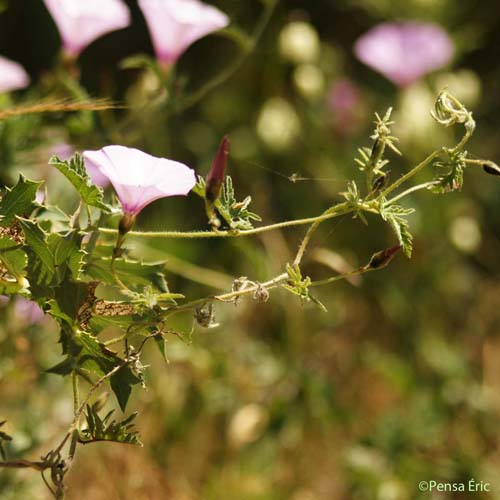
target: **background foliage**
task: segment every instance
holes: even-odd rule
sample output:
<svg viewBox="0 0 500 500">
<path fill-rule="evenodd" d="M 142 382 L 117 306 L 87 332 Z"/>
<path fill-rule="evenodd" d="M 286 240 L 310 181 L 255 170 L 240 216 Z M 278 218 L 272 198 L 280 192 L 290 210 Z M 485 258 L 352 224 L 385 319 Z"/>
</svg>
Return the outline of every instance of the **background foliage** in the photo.
<svg viewBox="0 0 500 500">
<path fill-rule="evenodd" d="M 134 390 L 130 409 L 141 411 L 137 422 L 144 448 L 122 445 L 84 446 L 70 475 L 70 498 L 121 499 L 376 499 L 429 498 L 417 490 L 422 478 L 458 482 L 474 478 L 492 483 L 492 494 L 480 498 L 500 498 L 499 467 L 500 355 L 498 285 L 500 238 L 499 184 L 491 177 L 467 174 L 463 192 L 437 198 L 424 193 L 411 199 L 419 216 L 410 219 L 415 235 L 413 260 L 398 258 L 383 272 L 367 274 L 360 282 L 340 282 L 318 292 L 329 312 L 301 306 L 282 291 L 264 305 L 249 300 L 217 309 L 218 328 L 194 331 L 191 345 L 173 337 L 167 344 L 168 366 L 153 347 L 148 352 L 147 391 Z M 97 40 L 80 57 L 82 87 L 90 96 L 109 97 L 130 107 L 93 116 L 84 114 L 17 117 L 0 125 L 0 181 L 11 187 L 20 173 L 48 182 L 51 199 L 67 209 L 75 208 L 75 199 L 66 181 L 47 161 L 58 143 L 89 149 L 111 142 L 138 147 L 156 155 L 179 159 L 205 175 L 221 137 L 228 132 L 232 142 L 229 169 L 239 193 L 253 195 L 253 209 L 268 222 L 319 214 L 359 171 L 352 158 L 371 130 L 372 113 L 393 105 L 404 158 L 391 162 L 395 176 L 443 142 L 452 144 L 452 132 L 436 128 L 428 113 L 437 91 L 447 84 L 472 109 L 479 126 L 470 149 L 499 162 L 500 146 L 497 136 L 500 103 L 497 29 L 500 10 L 494 1 L 412 0 L 282 1 L 256 51 L 232 78 L 184 113 L 167 118 L 160 107 L 143 105 L 159 91 L 144 72 L 119 68 L 121 60 L 139 52 L 151 52 L 146 27 L 134 1 L 127 2 L 135 18 L 132 27 Z M 9 453 L 37 457 L 72 417 L 66 381 L 45 371 L 60 360 L 54 324 L 29 325 L 13 308 L 4 308 L 0 318 L 0 376 L 1 416 L 14 440 Z M 275 275 L 292 256 L 304 231 L 299 228 L 243 239 L 135 243 L 134 252 L 148 261 L 166 257 L 170 288 L 195 296 L 230 287 L 234 275 L 264 280 Z M 456 55 L 452 67 L 402 91 L 354 59 L 351 48 L 356 38 L 378 22 L 403 18 L 433 20 L 445 27 L 455 41 Z M 0 45 L 3 55 L 22 62 L 36 84 L 25 97 L 66 96 L 68 91 L 54 70 L 60 43 L 51 20 L 39 0 L 10 1 L 0 17 Z M 309 252 L 306 269 L 313 277 L 345 260 L 354 266 L 366 262 L 373 252 L 394 243 L 391 231 L 374 219 L 368 226 L 346 218 L 324 225 Z M 197 228 L 206 225 L 202 202 L 193 195 L 156 202 L 138 217 L 142 229 Z M 234 54 L 234 46 L 225 38 L 213 37 L 195 44 L 181 60 L 178 72 L 193 87 L 220 70 L 223 63 Z M 308 22 L 322 43 L 317 57 L 302 63 L 288 53 L 282 30 L 295 19 Z M 0 473 L 1 499 L 44 498 L 43 486 L 31 473 Z M 359 88 L 355 114 L 345 122 L 327 106 L 330 87 L 346 77 Z M 221 0 L 215 3 L 238 24 L 251 30 L 262 7 L 259 1 Z M 183 318 L 176 327 L 189 333 L 192 323 Z"/>
</svg>

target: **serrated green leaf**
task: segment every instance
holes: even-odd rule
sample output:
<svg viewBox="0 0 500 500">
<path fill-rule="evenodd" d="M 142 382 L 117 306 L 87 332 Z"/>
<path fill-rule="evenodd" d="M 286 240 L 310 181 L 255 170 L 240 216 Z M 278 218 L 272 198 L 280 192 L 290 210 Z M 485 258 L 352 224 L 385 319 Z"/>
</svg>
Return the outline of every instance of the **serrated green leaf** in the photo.
<svg viewBox="0 0 500 500">
<path fill-rule="evenodd" d="M 97 404 L 92 405 L 88 405 L 85 415 L 86 419 L 87 427 L 81 430 L 79 440 L 82 444 L 101 441 L 108 441 L 120 443 L 142 445 L 137 432 L 134 428 L 133 422 L 137 416 L 137 413 L 133 413 L 121 421 L 111 420 L 114 410 L 109 411 L 103 419 L 99 415 L 99 408 Z"/>
<path fill-rule="evenodd" d="M 83 263 L 85 252 L 80 249 L 80 247 L 83 236 L 76 231 L 72 231 L 64 235 L 53 233 L 47 238 L 47 244 L 54 258 L 54 263 L 59 282 L 63 280 L 68 272 L 72 275 L 73 279 L 77 280 L 80 274 Z"/>
<path fill-rule="evenodd" d="M 131 286 L 139 286 L 143 287 L 152 285 L 160 292 L 168 293 L 163 272 L 164 262 L 148 263 L 127 259 L 120 258 L 115 260 L 115 269 L 118 277 Z M 95 280 L 104 282 L 111 285 L 115 285 L 115 279 L 111 271 L 111 257 L 100 257 L 96 251 L 88 260 L 85 270 L 86 274 Z"/>
<path fill-rule="evenodd" d="M 94 336 L 86 332 L 78 331 L 78 332 L 67 335 L 64 341 L 64 351 L 67 355 L 66 359 L 48 371 L 63 375 L 67 374 L 69 369 L 76 371 L 87 380 L 89 380 L 102 377 L 118 367 L 121 366 L 107 381 L 116 397 L 121 409 L 124 411 L 130 395 L 132 386 L 138 384 L 140 380 L 116 353 L 111 351 Z"/>
<path fill-rule="evenodd" d="M 0 260 L 11 275 L 16 278 L 24 276 L 28 261 L 27 255 L 19 246 L 16 242 L 6 237 L 0 237 Z"/>
<path fill-rule="evenodd" d="M 65 376 L 71 374 L 77 366 L 74 359 L 69 357 L 64 360 L 46 371 L 49 373 Z"/>
<path fill-rule="evenodd" d="M 128 366 L 124 366 L 115 373 L 110 379 L 110 385 L 118 401 L 120 407 L 122 411 L 125 411 L 131 392 L 133 386 L 139 384 L 141 381 L 131 370 Z"/>
<path fill-rule="evenodd" d="M 29 248 L 30 277 L 30 283 L 34 277 L 37 284 L 47 284 L 51 282 L 55 272 L 55 264 L 54 257 L 47 244 L 46 235 L 37 224 L 29 220 L 17 217 L 24 233 L 27 245 Z"/>
<path fill-rule="evenodd" d="M 221 196 L 215 203 L 216 208 L 229 227 L 232 229 L 241 230 L 248 230 L 253 228 L 252 221 L 260 221 L 262 220 L 260 216 L 248 210 L 248 208 L 252 200 L 250 196 L 246 197 L 242 202 L 237 202 L 233 185 L 233 182 L 230 176 L 226 176 Z"/>
<path fill-rule="evenodd" d="M 50 159 L 49 164 L 56 168 L 68 179 L 78 192 L 81 198 L 86 205 L 98 208 L 107 213 L 111 212 L 111 207 L 103 202 L 103 198 L 104 194 L 101 188 L 93 184 L 86 170 L 83 158 L 77 153 L 69 161 L 64 161 L 55 156 Z"/>
<path fill-rule="evenodd" d="M 0 226 L 8 226 L 13 222 L 16 216 L 26 216 L 33 209 L 36 198 L 36 193 L 43 182 L 32 181 L 20 175 L 19 181 L 13 188 L 8 190 L 2 197 L 0 201 Z"/>
<path fill-rule="evenodd" d="M 443 173 L 437 177 L 434 184 L 429 188 L 433 193 L 440 194 L 445 194 L 457 190 L 461 190 L 463 183 L 466 164 L 464 160 L 464 152 L 459 152 L 452 156 L 446 161 L 435 161 L 434 166 L 440 169 Z"/>
<path fill-rule="evenodd" d="M 385 220 L 389 223 L 396 235 L 405 255 L 409 258 L 411 257 L 413 248 L 413 237 L 409 229 L 409 224 L 406 217 L 415 211 L 412 209 L 406 209 L 398 205 L 391 205 L 384 208 L 381 214 L 384 220 Z"/>
<path fill-rule="evenodd" d="M 153 339 L 159 350 L 162 357 L 163 357 L 164 361 L 168 363 L 169 361 L 167 353 L 166 344 L 166 340 L 164 334 L 160 332 L 156 331 L 150 331 L 151 334 L 153 334 Z"/>
</svg>

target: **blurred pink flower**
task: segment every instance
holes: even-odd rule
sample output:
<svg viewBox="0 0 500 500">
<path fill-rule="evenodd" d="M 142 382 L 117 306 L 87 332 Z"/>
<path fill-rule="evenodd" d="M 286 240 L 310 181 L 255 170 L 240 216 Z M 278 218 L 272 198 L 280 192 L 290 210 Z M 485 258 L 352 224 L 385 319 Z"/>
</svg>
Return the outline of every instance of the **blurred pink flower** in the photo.
<svg viewBox="0 0 500 500">
<path fill-rule="evenodd" d="M 166 64 L 170 64 L 176 61 L 189 46 L 199 39 L 228 25 L 230 20 L 224 13 L 212 6 L 203 3 L 198 0 L 137 0 L 143 13 L 149 29 L 156 54 L 159 61 Z"/>
<path fill-rule="evenodd" d="M 64 48 L 69 55 L 76 56 L 88 45 L 96 39 L 109 32 L 127 27 L 130 23 L 130 15 L 127 7 L 119 0 L 44 0 L 46 6 L 54 20 L 59 30 Z"/>
<path fill-rule="evenodd" d="M 15 298 L 14 305 L 15 316 L 26 324 L 33 325 L 39 323 L 44 319 L 45 315 L 43 311 L 38 304 L 32 301 L 20 296 Z"/>
<path fill-rule="evenodd" d="M 30 83 L 30 79 L 27 73 L 21 65 L 6 58 L 0 56 L 0 92 L 7 92 L 27 87 Z"/>
<path fill-rule="evenodd" d="M 384 23 L 376 26 L 357 40 L 354 50 L 358 59 L 383 75 L 400 87 L 406 86 L 418 80 L 425 75 L 448 64 L 453 56 L 453 45 L 449 37 L 443 29 L 436 24 L 411 21 L 399 23 Z"/>
<path fill-rule="evenodd" d="M 73 155 L 75 151 L 72 145 L 65 142 L 59 142 L 61 143 L 52 144 L 50 148 L 51 154 L 56 156 L 60 159 L 64 161 L 69 160 Z"/>
<path fill-rule="evenodd" d="M 17 318 L 25 324 L 32 325 L 39 323 L 45 318 L 45 314 L 38 304 L 21 296 L 17 296 L 13 299 L 14 309 L 14 313 Z M 0 307 L 6 307 L 10 300 L 10 297 L 4 295 L 0 295 Z"/>
<path fill-rule="evenodd" d="M 194 171 L 182 163 L 152 156 L 136 149 L 115 145 L 103 147 L 97 151 L 85 151 L 83 155 L 87 169 L 94 168 L 109 180 L 113 186 L 121 203 L 124 214 L 136 215 L 147 205 L 160 198 L 178 195 L 186 195 L 196 185 L 196 177 Z"/>
<path fill-rule="evenodd" d="M 363 100 L 361 92 L 357 85 L 353 82 L 346 78 L 335 81 L 332 85 L 328 93 L 328 105 L 334 129 L 337 135 L 344 137 L 356 132 L 361 125 L 364 112 Z"/>
</svg>

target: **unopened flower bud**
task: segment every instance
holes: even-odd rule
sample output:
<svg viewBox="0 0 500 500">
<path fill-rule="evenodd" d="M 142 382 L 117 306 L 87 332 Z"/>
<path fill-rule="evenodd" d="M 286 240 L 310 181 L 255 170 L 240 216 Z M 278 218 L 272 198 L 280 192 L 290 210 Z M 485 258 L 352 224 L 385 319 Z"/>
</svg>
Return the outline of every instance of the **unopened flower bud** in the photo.
<svg viewBox="0 0 500 500">
<path fill-rule="evenodd" d="M 224 180 L 229 152 L 229 137 L 225 135 L 220 144 L 210 170 L 207 176 L 206 181 L 205 197 L 209 202 L 213 203 L 219 198 Z"/>
<path fill-rule="evenodd" d="M 125 213 L 120 220 L 119 225 L 119 233 L 120 235 L 124 235 L 130 231 L 135 223 L 136 219 L 136 215 L 135 214 L 131 214 Z"/>
<path fill-rule="evenodd" d="M 381 190 L 386 186 L 388 178 L 388 174 L 384 172 L 383 172 L 375 178 L 372 184 L 372 192 L 375 193 L 379 192 Z"/>
<path fill-rule="evenodd" d="M 500 168 L 498 165 L 491 161 L 485 161 L 482 165 L 483 170 L 487 173 L 491 175 L 500 176 Z"/>
<path fill-rule="evenodd" d="M 365 268 L 370 270 L 379 269 L 386 267 L 391 261 L 394 257 L 401 249 L 401 245 L 397 245 L 383 250 L 373 254 L 369 262 Z"/>
<path fill-rule="evenodd" d="M 373 145 L 370 158 L 372 165 L 376 165 L 384 155 L 385 147 L 386 146 L 385 141 L 381 137 L 377 137 Z"/>
</svg>

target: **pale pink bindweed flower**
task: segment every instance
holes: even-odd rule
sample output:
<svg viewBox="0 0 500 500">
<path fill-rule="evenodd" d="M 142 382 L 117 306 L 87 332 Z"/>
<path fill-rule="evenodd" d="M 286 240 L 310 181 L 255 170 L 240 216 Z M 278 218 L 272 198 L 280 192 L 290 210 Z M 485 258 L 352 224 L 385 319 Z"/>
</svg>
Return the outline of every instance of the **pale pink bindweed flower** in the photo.
<svg viewBox="0 0 500 500">
<path fill-rule="evenodd" d="M 86 162 L 86 168 L 87 172 L 93 184 L 103 189 L 107 188 L 110 184 L 109 178 L 101 172 L 101 171 L 97 166 L 90 162 Z"/>
<path fill-rule="evenodd" d="M 398 86 L 405 87 L 418 80 L 427 74 L 448 64 L 453 56 L 453 45 L 449 37 L 441 27 L 435 24 L 412 21 L 407 22 L 379 24 L 358 39 L 355 45 L 354 50 L 358 59 L 386 77 Z"/>
<path fill-rule="evenodd" d="M 42 322 L 46 315 L 37 303 L 21 296 L 16 296 L 13 300 L 14 312 L 15 318 L 27 325 L 34 325 Z M 10 300 L 9 296 L 0 295 L 0 307 L 6 307 Z"/>
<path fill-rule="evenodd" d="M 124 214 L 134 217 L 147 205 L 160 198 L 178 195 L 186 195 L 196 185 L 196 177 L 194 171 L 182 163 L 162 158 L 155 157 L 136 149 L 117 145 L 111 145 L 96 151 L 85 151 L 83 155 L 87 170 L 94 169 L 98 171 L 111 182 L 121 203 Z"/>
<path fill-rule="evenodd" d="M 127 27 L 130 23 L 130 14 L 128 8 L 119 0 L 44 0 L 45 4 L 56 24 L 61 36 L 64 49 L 70 55 L 75 57 L 79 55 L 81 51 L 93 41 L 106 33 Z"/>
<path fill-rule="evenodd" d="M 143 13 L 149 29 L 158 61 L 167 65 L 174 63 L 189 46 L 201 38 L 213 32 L 226 27 L 230 21 L 227 15 L 214 7 L 203 3 L 198 0 L 137 0 Z"/>
<path fill-rule="evenodd" d="M 6 58 L 0 56 L 0 92 L 7 92 L 24 88 L 28 86 L 30 82 L 30 79 L 27 73 L 21 65 Z"/>
<path fill-rule="evenodd" d="M 44 321 L 45 315 L 43 311 L 37 303 L 20 296 L 17 296 L 14 302 L 14 309 L 16 317 L 28 325 L 34 325 Z"/>
</svg>

